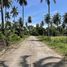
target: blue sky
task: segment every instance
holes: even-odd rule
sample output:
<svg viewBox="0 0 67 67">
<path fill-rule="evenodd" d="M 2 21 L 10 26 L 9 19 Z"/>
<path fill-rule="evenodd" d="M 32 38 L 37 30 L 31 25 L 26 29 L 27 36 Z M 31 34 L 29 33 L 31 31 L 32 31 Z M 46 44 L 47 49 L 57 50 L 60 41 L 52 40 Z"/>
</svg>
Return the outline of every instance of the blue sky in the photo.
<svg viewBox="0 0 67 67">
<path fill-rule="evenodd" d="M 28 16 L 32 16 L 33 23 L 32 21 L 33 24 L 40 23 L 43 19 L 44 21 L 44 16 L 47 12 L 47 3 L 46 5 L 45 0 L 42 2 L 44 3 L 40 3 L 40 0 L 27 0 L 28 4 L 29 5 L 25 6 L 25 21 L 27 21 Z M 66 11 L 67 13 L 67 0 L 63 1 L 65 0 L 56 0 L 56 4 L 53 3 L 53 0 L 51 0 L 51 15 L 53 15 L 57 12 L 59 12 L 62 16 Z M 21 9 L 19 5 L 17 6 L 19 11 L 23 10 L 22 9 L 22 7 Z M 20 15 L 19 14 L 19 16 L 20 16 Z M 22 16 L 22 15 L 21 14 L 21 16 Z"/>
<path fill-rule="evenodd" d="M 28 16 L 32 16 L 32 24 L 36 25 L 34 24 L 39 23 L 43 20 L 44 20 L 44 16 L 47 12 L 47 5 L 45 1 L 45 0 L 42 2 L 44 3 L 40 3 L 40 0 L 27 0 L 28 4 L 29 5 L 25 6 L 25 12 L 24 13 L 25 17 L 24 15 L 25 21 L 26 23 L 27 21 Z M 67 13 L 67 0 L 63 1 L 65 0 L 55 0 L 57 1 L 55 5 L 53 2 L 53 0 L 49 0 L 51 1 L 51 15 L 53 15 L 57 12 L 59 12 L 62 16 L 66 11 Z M 17 2 L 13 2 L 13 7 L 15 5 L 17 8 L 19 13 L 19 17 L 18 15 L 17 19 L 22 16 L 22 12 L 20 11 L 22 11 L 22 7 L 20 7 L 20 6 Z M 13 0 L 13 1 L 14 1 L 15 0 Z M 13 21 L 13 18 L 12 19 Z"/>
</svg>

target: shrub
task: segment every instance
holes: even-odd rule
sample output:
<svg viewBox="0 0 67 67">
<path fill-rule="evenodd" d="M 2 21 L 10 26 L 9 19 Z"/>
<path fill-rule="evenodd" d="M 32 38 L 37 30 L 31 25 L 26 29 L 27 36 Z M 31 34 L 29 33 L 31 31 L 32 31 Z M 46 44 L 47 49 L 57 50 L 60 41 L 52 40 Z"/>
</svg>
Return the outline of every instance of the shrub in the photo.
<svg viewBox="0 0 67 67">
<path fill-rule="evenodd" d="M 10 41 L 13 42 L 20 40 L 20 37 L 18 35 L 14 34 L 13 33 L 10 37 Z"/>
<path fill-rule="evenodd" d="M 0 33 L 0 39 L 4 39 L 5 37 L 2 33 L 1 31 Z"/>
</svg>

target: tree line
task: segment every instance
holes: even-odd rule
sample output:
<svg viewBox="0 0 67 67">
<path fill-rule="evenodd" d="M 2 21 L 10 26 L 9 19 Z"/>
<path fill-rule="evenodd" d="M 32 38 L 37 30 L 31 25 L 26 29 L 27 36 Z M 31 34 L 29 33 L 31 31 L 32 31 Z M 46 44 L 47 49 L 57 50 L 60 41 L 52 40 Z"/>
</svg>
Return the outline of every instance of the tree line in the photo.
<svg viewBox="0 0 67 67">
<path fill-rule="evenodd" d="M 65 13 L 62 17 L 59 13 L 55 13 L 53 16 L 49 16 L 49 14 L 47 14 L 44 16 L 44 20 L 39 23 L 36 24 L 36 27 L 31 26 L 33 27 L 30 29 L 32 29 L 31 33 L 32 31 L 32 34 L 36 35 L 40 35 L 51 36 L 67 36 L 67 13 Z M 48 25 L 47 26 L 47 27 L 44 26 Z M 50 23 L 49 21 L 50 18 Z M 49 31 L 48 32 L 48 30 L 49 30 Z"/>
</svg>

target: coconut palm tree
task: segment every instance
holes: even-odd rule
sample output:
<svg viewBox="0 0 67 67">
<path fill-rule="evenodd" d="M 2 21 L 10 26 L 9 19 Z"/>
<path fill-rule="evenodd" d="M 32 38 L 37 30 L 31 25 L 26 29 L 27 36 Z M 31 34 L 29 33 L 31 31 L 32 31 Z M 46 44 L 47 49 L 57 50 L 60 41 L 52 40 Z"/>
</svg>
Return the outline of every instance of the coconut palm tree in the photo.
<svg viewBox="0 0 67 67">
<path fill-rule="evenodd" d="M 48 13 L 50 16 L 50 0 L 45 0 L 48 6 Z M 55 4 L 56 2 L 56 0 L 52 0 L 54 1 Z M 43 2 L 43 0 L 40 1 Z"/>
<path fill-rule="evenodd" d="M 23 24 L 22 18 L 20 16 L 19 21 L 19 27 L 18 31 L 19 29 L 19 34 L 22 39 L 22 35 L 24 31 L 22 30 L 24 29 Z"/>
<path fill-rule="evenodd" d="M 45 0 L 47 4 L 48 8 L 48 12 L 49 16 L 50 17 L 50 2 L 51 4 L 50 0 Z M 49 20 L 48 27 L 49 28 L 49 23 L 50 25 L 50 19 L 49 17 Z M 55 4 L 56 2 L 56 0 L 52 0 L 54 1 Z M 50 33 L 47 34 L 49 35 L 47 36 L 49 36 Z M 40 1 L 43 2 L 43 0 Z M 50 29 L 48 29 L 48 31 L 49 32 L 49 30 Z"/>
<path fill-rule="evenodd" d="M 28 5 L 27 4 L 27 0 L 17 0 L 19 3 L 21 7 L 22 5 L 22 17 L 24 23 L 24 6 Z"/>
<path fill-rule="evenodd" d="M 7 11 L 7 9 L 9 9 L 11 5 L 11 0 L 6 0 L 8 1 L 5 0 L 4 4 L 5 10 L 5 23 L 7 21 L 6 17 Z"/>
<path fill-rule="evenodd" d="M 52 19 L 53 23 L 57 26 L 57 29 L 60 23 L 61 25 L 61 15 L 60 17 L 59 13 L 56 13 L 53 17 L 53 21 Z"/>
<path fill-rule="evenodd" d="M 1 13 L 2 23 L 2 31 L 4 35 L 4 21 L 3 10 L 4 7 L 9 7 L 10 0 L 0 0 L 1 9 Z"/>
<path fill-rule="evenodd" d="M 12 8 L 11 15 L 12 13 L 12 17 L 14 17 L 14 21 L 13 19 L 14 25 L 13 26 L 15 31 L 16 27 L 16 23 L 15 18 L 17 17 L 18 13 L 17 8 L 15 6 Z"/>
<path fill-rule="evenodd" d="M 4 0 L 5 13 L 5 23 L 6 21 L 5 27 L 6 31 L 5 29 L 5 34 L 6 40 L 5 38 L 6 44 L 7 47 L 9 45 L 8 41 L 9 39 L 8 35 L 10 34 L 11 24 L 12 23 L 7 20 L 11 18 L 10 17 L 9 12 L 7 12 L 7 9 L 10 8 L 11 4 L 11 0 Z M 7 29 L 8 29 L 8 30 L 7 31 Z"/>
<path fill-rule="evenodd" d="M 12 8 L 11 15 L 12 13 L 12 17 L 14 17 L 14 21 L 15 23 L 15 19 L 18 14 L 17 8 L 15 6 Z"/>
<path fill-rule="evenodd" d="M 12 0 L 4 0 L 4 7 L 6 8 L 10 8 L 10 7 Z"/>
<path fill-rule="evenodd" d="M 3 34 L 4 34 L 4 20 L 3 9 L 3 0 L 0 0 L 1 8 L 1 13 L 2 25 L 1 29 Z"/>
<path fill-rule="evenodd" d="M 2 30 L 1 28 L 3 35 L 5 35 L 4 24 L 4 17 L 5 19 L 3 12 L 4 14 L 3 9 L 4 7 L 8 7 L 8 5 L 9 7 L 8 2 L 10 2 L 10 0 L 0 0 L 1 11 L 1 15 L 2 23 L 2 28 L 1 26 Z M 6 44 L 7 45 L 8 45 L 7 41 Z M 7 40 L 6 38 L 5 42 Z"/>
</svg>

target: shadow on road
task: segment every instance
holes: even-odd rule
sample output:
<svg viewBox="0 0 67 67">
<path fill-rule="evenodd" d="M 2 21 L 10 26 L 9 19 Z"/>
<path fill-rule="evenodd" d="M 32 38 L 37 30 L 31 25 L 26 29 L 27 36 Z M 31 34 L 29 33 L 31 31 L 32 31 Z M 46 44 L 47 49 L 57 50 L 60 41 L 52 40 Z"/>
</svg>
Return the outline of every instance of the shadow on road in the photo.
<svg viewBox="0 0 67 67">
<path fill-rule="evenodd" d="M 29 55 L 24 55 L 26 56 L 22 56 L 21 59 L 20 65 L 23 67 L 29 67 L 29 65 L 27 61 L 27 58 L 31 56 Z"/>
<path fill-rule="evenodd" d="M 8 67 L 5 63 L 5 61 L 0 61 L 0 67 Z"/>
<path fill-rule="evenodd" d="M 62 59 L 58 57 L 49 56 L 51 57 L 49 57 L 43 58 L 37 61 L 32 64 L 33 66 L 34 67 L 67 67 L 67 60 L 64 58 L 58 62 L 53 61 L 55 62 L 49 62 L 45 63 L 45 61 L 49 60 L 47 61 L 54 59 Z M 21 57 L 20 67 L 31 67 L 29 63 L 27 61 L 30 56 L 31 55 L 26 55 Z M 0 67 L 8 67 L 5 63 L 5 61 L 0 61 Z M 30 59 L 29 58 L 29 60 L 30 60 Z"/>
<path fill-rule="evenodd" d="M 67 67 L 67 60 L 64 59 L 66 58 L 64 58 L 58 62 L 53 61 L 55 62 L 49 62 L 45 63 L 44 61 L 49 60 L 47 61 L 54 59 L 62 59 L 58 57 L 56 57 L 50 56 L 52 57 L 48 57 L 38 60 L 40 61 L 37 61 L 32 64 L 33 66 L 34 67 Z M 31 56 L 22 56 L 21 59 L 22 57 L 21 63 L 20 63 L 22 67 L 30 67 L 30 64 L 28 64 L 27 59 L 27 58 Z"/>
<path fill-rule="evenodd" d="M 60 62 L 54 62 L 56 61 L 52 62 L 45 63 L 43 64 L 44 61 L 48 60 L 49 62 L 49 59 L 60 59 L 62 58 L 54 57 L 49 57 L 41 59 L 40 60 L 34 63 L 33 62 L 33 67 L 67 67 L 67 60 L 66 62 L 64 57 Z"/>
</svg>

